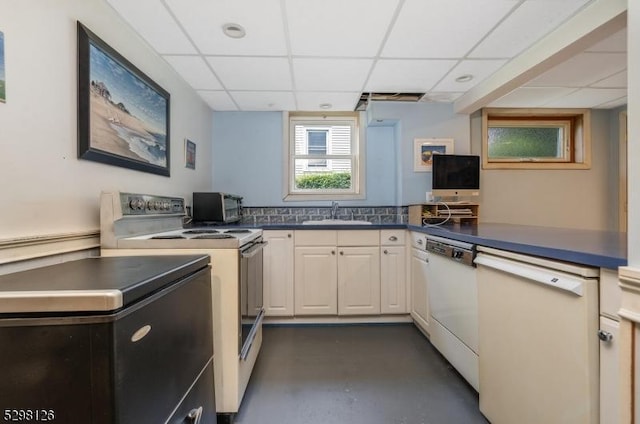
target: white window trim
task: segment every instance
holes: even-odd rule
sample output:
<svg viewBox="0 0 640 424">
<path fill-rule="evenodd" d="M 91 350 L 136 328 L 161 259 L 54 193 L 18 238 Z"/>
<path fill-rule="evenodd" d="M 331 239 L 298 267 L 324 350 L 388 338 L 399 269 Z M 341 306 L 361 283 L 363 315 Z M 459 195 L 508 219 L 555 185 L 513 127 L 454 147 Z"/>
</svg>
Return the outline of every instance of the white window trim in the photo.
<svg viewBox="0 0 640 424">
<path fill-rule="evenodd" d="M 294 167 L 293 162 L 295 155 L 295 142 L 291 143 L 291 122 L 289 112 L 283 112 L 283 119 L 282 123 L 283 131 L 283 180 L 282 185 L 283 201 L 335 200 L 357 200 L 366 198 L 365 169 L 366 157 L 365 138 L 364 117 L 362 111 L 356 115 L 356 139 L 351 154 L 355 156 L 352 171 L 353 190 L 348 192 L 340 191 L 324 191 L 317 190 L 313 193 L 305 192 L 293 192 L 291 174 Z M 327 122 L 345 117 L 345 114 L 337 113 L 311 112 L 307 113 L 297 113 L 293 116 L 299 116 L 301 121 L 310 121 Z M 326 159 L 344 159 L 344 155 L 337 156 L 327 154 Z"/>
<path fill-rule="evenodd" d="M 563 169 L 582 170 L 591 168 L 591 117 L 589 109 L 582 109 L 534 108 L 484 108 L 482 112 L 482 169 Z M 575 117 L 579 118 L 574 131 L 572 152 L 573 160 L 568 162 L 548 161 L 504 161 L 488 160 L 488 128 L 489 114 L 492 120 L 498 120 L 503 117 L 538 117 L 551 116 L 555 118 L 562 117 L 570 118 Z"/>
</svg>

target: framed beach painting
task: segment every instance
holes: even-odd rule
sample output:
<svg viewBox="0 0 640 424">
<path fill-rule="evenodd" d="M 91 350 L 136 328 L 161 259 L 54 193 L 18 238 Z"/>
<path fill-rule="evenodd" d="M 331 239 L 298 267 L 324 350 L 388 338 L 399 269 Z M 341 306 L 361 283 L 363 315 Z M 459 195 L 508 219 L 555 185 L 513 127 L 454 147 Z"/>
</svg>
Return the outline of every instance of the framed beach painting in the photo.
<svg viewBox="0 0 640 424">
<path fill-rule="evenodd" d="M 430 139 L 415 138 L 414 141 L 414 172 L 430 172 L 432 169 L 432 156 L 435 154 L 454 154 L 454 139 L 438 139 L 434 138 Z"/>
<path fill-rule="evenodd" d="M 78 158 L 85 159 L 165 176 L 170 176 L 170 151 L 169 128 L 170 94 L 162 88 L 78 21 Z"/>
</svg>

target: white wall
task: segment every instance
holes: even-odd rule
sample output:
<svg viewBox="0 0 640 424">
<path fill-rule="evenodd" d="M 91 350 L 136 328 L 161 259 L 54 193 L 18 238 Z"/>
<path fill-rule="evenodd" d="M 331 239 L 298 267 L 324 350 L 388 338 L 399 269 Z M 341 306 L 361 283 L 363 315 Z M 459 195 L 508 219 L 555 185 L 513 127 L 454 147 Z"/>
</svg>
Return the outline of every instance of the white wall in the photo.
<svg viewBox="0 0 640 424">
<path fill-rule="evenodd" d="M 481 171 L 481 181 L 480 212 L 481 222 L 493 222 L 528 225 L 603 230 L 617 230 L 617 205 L 610 193 L 617 190 L 617 172 L 610 172 L 611 167 L 617 168 L 617 156 L 612 157 L 611 143 L 618 143 L 617 138 L 612 139 L 611 125 L 617 125 L 617 117 L 606 110 L 592 110 L 592 168 L 587 170 L 485 170 Z M 481 153 L 481 115 L 477 113 L 472 116 L 472 149 L 475 155 Z"/>
<path fill-rule="evenodd" d="M 0 216 L 0 240 L 46 234 L 58 234 L 96 230 L 99 226 L 98 199 L 101 190 L 107 189 L 191 197 L 191 191 L 211 189 L 211 158 L 212 114 L 191 88 L 129 28 L 103 0 L 0 0 L 0 31 L 4 31 L 7 96 L 6 104 L 0 103 L 0 192 L 3 201 Z M 170 108 L 171 178 L 77 159 L 77 44 L 76 25 L 77 19 L 171 94 Z M 197 144 L 196 171 L 184 167 L 184 138 L 188 138 Z"/>
</svg>

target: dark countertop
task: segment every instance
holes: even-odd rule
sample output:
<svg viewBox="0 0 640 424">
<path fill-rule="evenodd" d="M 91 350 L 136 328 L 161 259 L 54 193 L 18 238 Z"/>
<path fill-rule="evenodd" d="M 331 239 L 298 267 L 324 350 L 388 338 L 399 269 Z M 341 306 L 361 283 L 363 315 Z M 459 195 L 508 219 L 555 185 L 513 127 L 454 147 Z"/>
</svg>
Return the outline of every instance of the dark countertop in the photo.
<svg viewBox="0 0 640 424">
<path fill-rule="evenodd" d="M 627 265 L 627 243 L 626 234 L 617 232 L 505 224 L 489 223 L 481 223 L 477 226 L 458 225 L 435 227 L 425 227 L 396 223 L 357 225 L 317 225 L 285 224 L 261 225 L 262 230 L 356 230 L 379 229 L 405 229 L 499 249 L 585 265 L 613 269 Z"/>
<path fill-rule="evenodd" d="M 476 226 L 423 227 L 407 225 L 410 230 L 499 249 L 591 266 L 614 269 L 627 265 L 627 244 L 626 233 L 605 231 L 559 228 L 505 224 L 482 223 Z"/>
<path fill-rule="evenodd" d="M 328 225 L 323 224 L 321 225 L 295 224 L 267 224 L 261 225 L 258 227 L 267 230 L 365 230 L 388 229 L 406 229 L 408 225 L 399 223 L 386 223 L 384 224 L 366 224 L 344 225 L 346 224 Z"/>
</svg>

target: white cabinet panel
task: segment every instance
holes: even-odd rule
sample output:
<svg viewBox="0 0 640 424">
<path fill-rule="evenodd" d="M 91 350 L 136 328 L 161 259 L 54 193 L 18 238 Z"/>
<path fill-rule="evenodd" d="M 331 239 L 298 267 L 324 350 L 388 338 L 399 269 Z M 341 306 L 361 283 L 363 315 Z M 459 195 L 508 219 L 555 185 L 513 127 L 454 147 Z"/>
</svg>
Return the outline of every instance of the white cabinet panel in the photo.
<svg viewBox="0 0 640 424">
<path fill-rule="evenodd" d="M 619 348 L 619 330 L 620 326 L 619 322 L 600 316 L 600 331 L 608 333 L 612 337 L 610 341 L 600 341 L 600 423 L 618 423 L 620 415 L 620 387 L 621 381 L 619 375 L 620 371 Z"/>
<path fill-rule="evenodd" d="M 340 247 L 338 261 L 338 315 L 369 315 L 380 314 L 380 259 L 378 247 Z"/>
<path fill-rule="evenodd" d="M 384 246 L 380 248 L 381 298 L 380 302 L 382 314 L 402 314 L 407 313 L 406 276 L 406 271 L 407 267 L 406 260 L 406 250 L 404 246 Z"/>
<path fill-rule="evenodd" d="M 295 315 L 337 315 L 337 265 L 336 248 L 331 246 L 320 246 L 316 247 L 295 247 Z"/>
<path fill-rule="evenodd" d="M 263 231 L 263 239 L 269 243 L 265 246 L 263 255 L 264 261 L 263 279 L 264 285 L 264 297 L 263 302 L 266 316 L 278 316 L 285 317 L 294 315 L 294 244 L 293 231 L 275 230 Z"/>
<path fill-rule="evenodd" d="M 427 277 L 428 273 L 428 253 L 416 249 L 412 249 L 412 255 L 410 260 L 411 286 L 411 316 L 419 327 L 424 331 L 429 333 L 429 320 L 428 283 Z"/>
</svg>

